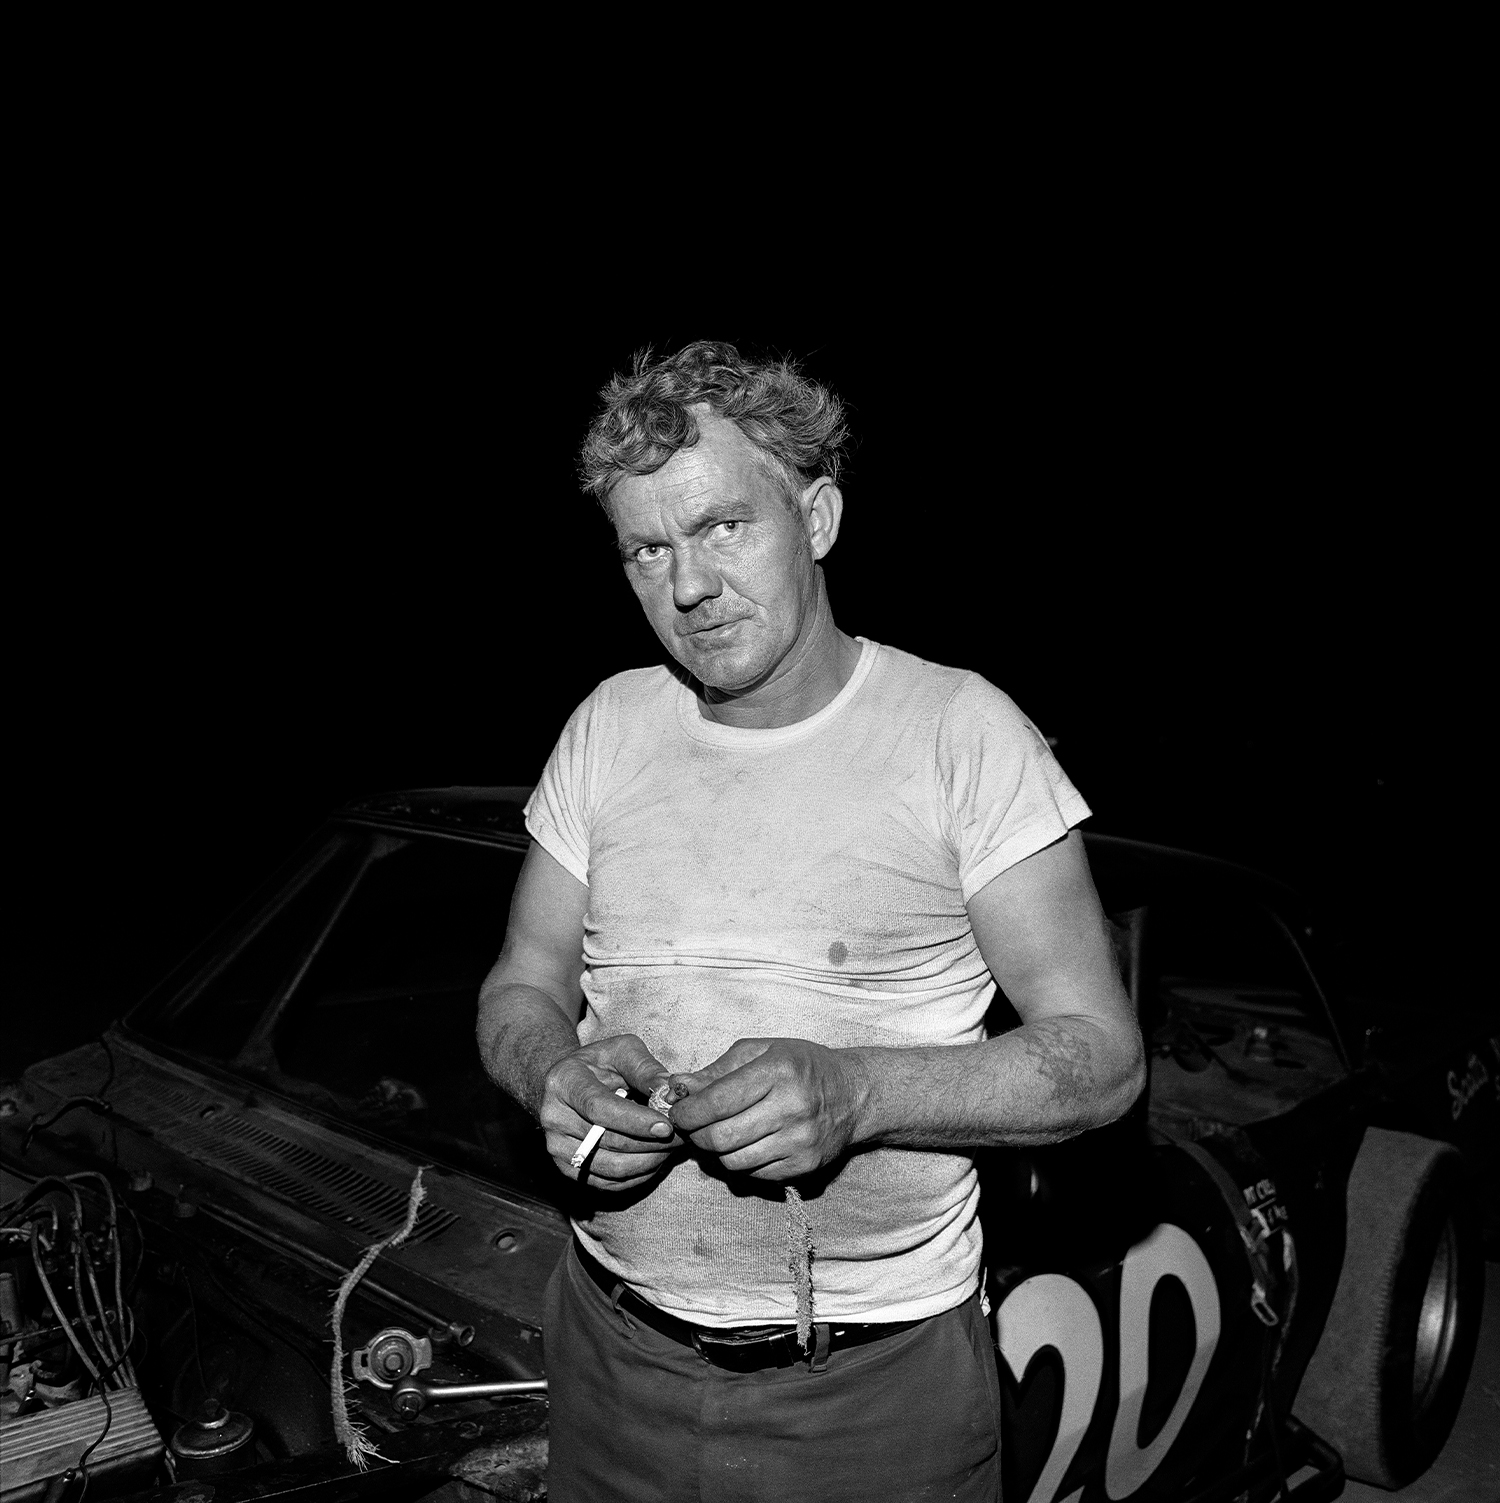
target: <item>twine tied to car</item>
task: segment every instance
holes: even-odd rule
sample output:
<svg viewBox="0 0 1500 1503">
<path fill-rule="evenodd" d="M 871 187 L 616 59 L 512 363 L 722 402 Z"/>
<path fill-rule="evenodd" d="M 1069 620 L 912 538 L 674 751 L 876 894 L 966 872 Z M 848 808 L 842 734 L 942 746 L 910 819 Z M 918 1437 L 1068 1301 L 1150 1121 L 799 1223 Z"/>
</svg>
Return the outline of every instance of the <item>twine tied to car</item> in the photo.
<svg viewBox="0 0 1500 1503">
<path fill-rule="evenodd" d="M 332 1415 L 335 1432 L 351 1463 L 362 1471 L 367 1469 L 370 1459 L 387 1460 L 369 1439 L 364 1425 L 350 1419 L 346 1394 L 353 1385 L 345 1379 L 342 1321 L 346 1305 L 353 1291 L 381 1253 L 401 1245 L 414 1231 L 421 1203 L 427 1198 L 419 1167 L 411 1184 L 405 1221 L 401 1227 L 385 1238 L 369 1246 L 339 1287 L 331 1315 L 334 1343 L 331 1376 Z"/>
</svg>

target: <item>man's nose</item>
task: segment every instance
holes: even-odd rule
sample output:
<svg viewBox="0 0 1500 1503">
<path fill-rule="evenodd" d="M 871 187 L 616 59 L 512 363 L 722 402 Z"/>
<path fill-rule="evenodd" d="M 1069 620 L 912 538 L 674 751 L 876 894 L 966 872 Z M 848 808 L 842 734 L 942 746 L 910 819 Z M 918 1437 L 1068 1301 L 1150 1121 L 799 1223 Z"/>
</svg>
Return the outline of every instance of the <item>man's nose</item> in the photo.
<svg viewBox="0 0 1500 1503">
<path fill-rule="evenodd" d="M 716 598 L 722 591 L 722 581 L 712 562 L 696 549 L 685 549 L 674 552 L 672 578 L 674 603 L 680 611 L 688 612 L 704 600 Z"/>
</svg>

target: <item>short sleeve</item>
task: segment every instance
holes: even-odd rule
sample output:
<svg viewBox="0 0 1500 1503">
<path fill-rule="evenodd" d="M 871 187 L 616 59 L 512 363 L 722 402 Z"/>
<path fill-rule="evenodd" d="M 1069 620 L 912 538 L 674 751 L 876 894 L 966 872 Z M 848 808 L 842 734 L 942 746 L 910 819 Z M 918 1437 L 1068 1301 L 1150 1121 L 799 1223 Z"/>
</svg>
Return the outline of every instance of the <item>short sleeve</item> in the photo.
<svg viewBox="0 0 1500 1503">
<path fill-rule="evenodd" d="M 938 738 L 939 771 L 946 795 L 946 810 L 965 903 L 997 875 L 1061 837 L 1090 814 L 1089 807 L 1067 777 L 1039 730 L 1008 696 L 977 675 L 970 674 L 945 707 Z"/>
<path fill-rule="evenodd" d="M 543 770 L 542 776 L 524 808 L 526 827 L 534 839 L 574 877 L 587 885 L 591 826 L 597 779 L 593 774 L 599 763 L 600 691 L 596 690 L 570 717 Z"/>
</svg>

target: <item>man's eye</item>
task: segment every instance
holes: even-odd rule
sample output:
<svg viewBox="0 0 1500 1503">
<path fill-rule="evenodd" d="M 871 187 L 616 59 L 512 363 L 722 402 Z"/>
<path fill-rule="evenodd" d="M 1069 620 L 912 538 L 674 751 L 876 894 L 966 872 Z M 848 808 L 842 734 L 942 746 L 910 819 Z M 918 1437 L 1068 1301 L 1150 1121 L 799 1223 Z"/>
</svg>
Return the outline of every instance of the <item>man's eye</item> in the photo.
<svg viewBox="0 0 1500 1503">
<path fill-rule="evenodd" d="M 733 535 L 739 531 L 742 525 L 741 521 L 735 520 L 727 520 L 719 523 L 717 527 L 720 532 L 727 535 Z"/>
<path fill-rule="evenodd" d="M 642 563 L 649 563 L 657 561 L 665 556 L 666 548 L 662 545 L 644 545 L 636 550 L 635 560 Z"/>
</svg>

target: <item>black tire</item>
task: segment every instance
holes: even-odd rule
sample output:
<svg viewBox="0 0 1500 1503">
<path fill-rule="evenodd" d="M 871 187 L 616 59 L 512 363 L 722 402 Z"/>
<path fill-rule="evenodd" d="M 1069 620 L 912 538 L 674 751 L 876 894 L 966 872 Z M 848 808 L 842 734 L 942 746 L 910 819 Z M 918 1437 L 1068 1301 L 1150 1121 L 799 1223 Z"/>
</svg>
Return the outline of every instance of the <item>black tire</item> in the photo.
<svg viewBox="0 0 1500 1503">
<path fill-rule="evenodd" d="M 1462 1398 L 1476 1346 L 1483 1299 L 1483 1259 L 1459 1153 L 1449 1145 L 1408 1134 L 1372 1128 L 1367 1131 L 1350 1177 L 1347 1195 L 1347 1242 L 1341 1275 L 1323 1335 L 1302 1380 L 1294 1408 L 1297 1416 L 1341 1452 L 1347 1476 L 1389 1488 L 1407 1484 L 1429 1467 L 1447 1439 Z"/>
</svg>

